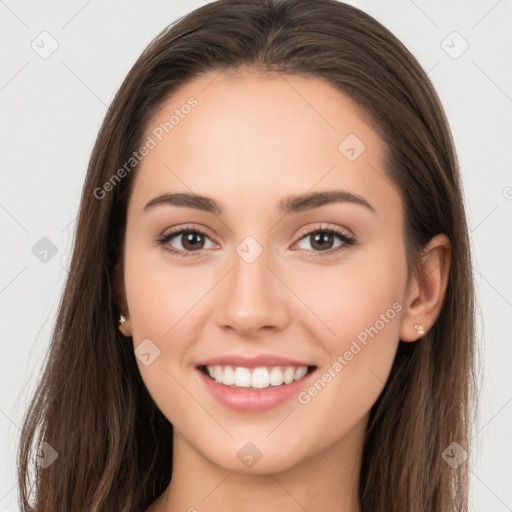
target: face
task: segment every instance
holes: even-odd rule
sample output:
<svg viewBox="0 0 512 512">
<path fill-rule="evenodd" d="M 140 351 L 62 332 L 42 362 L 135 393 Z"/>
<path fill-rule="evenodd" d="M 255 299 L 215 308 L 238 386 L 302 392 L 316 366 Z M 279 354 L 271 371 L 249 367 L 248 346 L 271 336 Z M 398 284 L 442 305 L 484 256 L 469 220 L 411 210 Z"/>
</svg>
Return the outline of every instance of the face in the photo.
<svg viewBox="0 0 512 512">
<path fill-rule="evenodd" d="M 326 452 L 342 454 L 361 442 L 367 418 L 387 379 L 399 341 L 401 310 L 407 278 L 403 230 L 403 213 L 400 195 L 384 172 L 384 145 L 350 98 L 320 79 L 247 73 L 237 76 L 206 74 L 185 85 L 164 104 L 149 123 L 144 139 L 149 149 L 136 170 L 129 203 L 124 258 L 124 281 L 130 329 L 141 375 L 156 404 L 174 426 L 175 441 L 215 465 L 235 471 L 260 473 L 284 470 Z"/>
</svg>

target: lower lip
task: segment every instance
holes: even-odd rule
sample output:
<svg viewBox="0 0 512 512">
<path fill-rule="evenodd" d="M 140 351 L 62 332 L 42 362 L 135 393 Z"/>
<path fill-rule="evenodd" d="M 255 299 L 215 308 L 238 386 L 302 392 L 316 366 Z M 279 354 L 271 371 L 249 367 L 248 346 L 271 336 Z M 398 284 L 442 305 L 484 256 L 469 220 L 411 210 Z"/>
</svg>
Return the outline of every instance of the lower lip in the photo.
<svg viewBox="0 0 512 512">
<path fill-rule="evenodd" d="M 250 390 L 242 388 L 234 388 L 218 383 L 207 375 L 202 370 L 197 369 L 207 388 L 220 403 L 237 411 L 246 412 L 259 412 L 271 409 L 285 402 L 300 392 L 306 382 L 314 372 L 314 370 L 309 372 L 302 378 L 289 384 L 266 388 L 259 390 Z"/>
</svg>

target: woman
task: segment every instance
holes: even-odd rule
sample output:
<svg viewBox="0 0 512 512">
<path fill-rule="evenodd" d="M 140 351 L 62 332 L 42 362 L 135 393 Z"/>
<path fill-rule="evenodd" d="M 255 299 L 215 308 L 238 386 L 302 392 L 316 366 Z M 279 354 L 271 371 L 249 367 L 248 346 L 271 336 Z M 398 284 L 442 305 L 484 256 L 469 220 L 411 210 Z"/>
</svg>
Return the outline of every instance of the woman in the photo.
<svg viewBox="0 0 512 512">
<path fill-rule="evenodd" d="M 25 419 L 19 453 L 20 497 L 24 510 L 130 511 L 221 510 L 460 511 L 467 507 L 467 455 L 474 385 L 474 303 L 468 235 L 456 155 L 447 120 L 437 94 L 417 61 L 387 29 L 357 8 L 329 0 L 223 0 L 200 7 L 162 32 L 142 54 L 123 83 L 106 116 L 93 151 L 83 191 L 70 272 L 59 310 L 45 373 Z M 28 504 L 32 450 L 38 449 L 35 504 Z"/>
</svg>

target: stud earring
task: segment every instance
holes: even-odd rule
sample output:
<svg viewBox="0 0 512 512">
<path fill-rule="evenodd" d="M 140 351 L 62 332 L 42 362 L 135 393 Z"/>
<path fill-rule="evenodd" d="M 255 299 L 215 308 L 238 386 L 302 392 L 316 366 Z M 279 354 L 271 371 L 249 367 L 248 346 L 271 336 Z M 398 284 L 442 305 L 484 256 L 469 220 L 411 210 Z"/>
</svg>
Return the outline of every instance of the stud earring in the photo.
<svg viewBox="0 0 512 512">
<path fill-rule="evenodd" d="M 121 314 L 119 320 L 119 325 L 123 326 L 126 321 L 126 317 L 125 316 Z"/>
<path fill-rule="evenodd" d="M 414 327 L 417 331 L 417 334 L 421 336 L 425 333 L 423 326 L 420 324 L 415 324 Z"/>
</svg>

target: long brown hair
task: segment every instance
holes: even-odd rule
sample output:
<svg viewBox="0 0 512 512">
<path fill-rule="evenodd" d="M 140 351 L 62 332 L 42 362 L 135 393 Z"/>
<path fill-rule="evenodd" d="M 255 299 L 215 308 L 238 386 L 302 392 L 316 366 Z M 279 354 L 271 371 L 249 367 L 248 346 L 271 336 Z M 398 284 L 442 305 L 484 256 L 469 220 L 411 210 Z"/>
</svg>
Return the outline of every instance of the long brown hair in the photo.
<svg viewBox="0 0 512 512">
<path fill-rule="evenodd" d="M 24 419 L 18 456 L 19 500 L 23 511 L 51 512 L 62 511 L 118 512 L 144 510 L 162 493 L 171 478 L 172 428 L 150 397 L 139 374 L 132 347 L 117 330 L 118 309 L 113 286 L 114 264 L 120 258 L 126 224 L 127 202 L 136 167 L 100 197 L 99 191 L 141 144 L 148 122 L 165 99 L 178 87 L 207 71 L 236 71 L 244 68 L 322 78 L 356 101 L 386 145 L 386 170 L 391 181 L 398 187 L 404 205 L 407 260 L 410 273 L 418 269 L 420 250 L 437 233 L 445 233 L 451 241 L 452 259 L 447 290 L 442 310 L 432 329 L 418 343 L 400 343 L 388 382 L 371 411 L 364 444 L 358 493 L 362 512 L 442 512 L 466 510 L 468 501 L 467 462 L 454 470 L 441 455 L 454 441 L 467 451 L 475 392 L 474 357 L 474 295 L 470 249 L 458 164 L 450 130 L 442 105 L 424 70 L 401 42 L 380 23 L 357 8 L 332 0 L 221 0 L 203 6 L 176 21 L 154 39 L 129 72 L 107 113 L 92 152 L 81 200 L 71 264 L 40 383 Z M 44 447 L 55 449 L 59 458 L 46 468 L 32 457 Z"/>
</svg>

